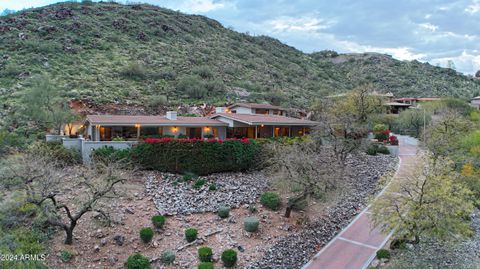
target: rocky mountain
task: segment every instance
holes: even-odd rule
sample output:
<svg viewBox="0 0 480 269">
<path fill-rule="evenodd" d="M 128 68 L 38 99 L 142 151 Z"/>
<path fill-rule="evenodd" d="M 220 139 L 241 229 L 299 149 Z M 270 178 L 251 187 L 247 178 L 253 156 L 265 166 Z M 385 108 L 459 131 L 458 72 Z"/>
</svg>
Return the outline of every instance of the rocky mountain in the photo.
<svg viewBox="0 0 480 269">
<path fill-rule="evenodd" d="M 480 81 L 448 69 L 437 67 L 416 61 L 399 61 L 387 55 L 373 53 L 359 54 L 338 54 L 332 51 L 324 51 L 307 54 L 267 36 L 252 36 L 227 29 L 216 21 L 202 16 L 189 15 L 150 5 L 125 5 L 114 3 L 95 3 L 84 1 L 80 3 L 67 2 L 18 12 L 0 17 L 0 100 L 3 110 L 13 110 L 18 105 L 22 91 L 27 87 L 29 78 L 40 73 L 47 73 L 55 83 L 63 89 L 66 97 L 92 104 L 111 104 L 154 107 L 164 105 L 208 103 L 217 104 L 242 100 L 257 102 L 267 101 L 273 103 L 306 108 L 317 97 L 347 91 L 362 83 L 371 82 L 379 92 L 391 92 L 398 96 L 452 96 L 468 98 L 480 94 Z"/>
</svg>

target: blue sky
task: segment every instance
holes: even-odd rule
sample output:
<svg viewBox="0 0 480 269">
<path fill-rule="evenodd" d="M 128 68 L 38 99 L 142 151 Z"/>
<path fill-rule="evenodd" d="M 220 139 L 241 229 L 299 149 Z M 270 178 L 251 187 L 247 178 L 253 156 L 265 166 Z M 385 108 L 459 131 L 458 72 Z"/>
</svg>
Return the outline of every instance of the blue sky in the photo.
<svg viewBox="0 0 480 269">
<path fill-rule="evenodd" d="M 142 0 L 145 2 L 192 14 L 201 14 L 220 21 L 224 26 L 232 28 L 237 31 L 258 35 L 269 35 L 303 51 L 308 52 L 330 49 L 345 53 L 370 51 L 390 54 L 398 59 L 427 61 L 434 65 L 446 66 L 449 60 L 453 61 L 458 71 L 471 74 L 480 69 L 480 0 L 441 1 L 437 0 L 374 0 L 354 1 L 338 0 L 334 1 L 320 0 L 159 0 Z M 0 0 L 0 11 L 7 8 L 17 10 L 30 7 L 36 7 L 58 2 L 54 0 Z"/>
</svg>

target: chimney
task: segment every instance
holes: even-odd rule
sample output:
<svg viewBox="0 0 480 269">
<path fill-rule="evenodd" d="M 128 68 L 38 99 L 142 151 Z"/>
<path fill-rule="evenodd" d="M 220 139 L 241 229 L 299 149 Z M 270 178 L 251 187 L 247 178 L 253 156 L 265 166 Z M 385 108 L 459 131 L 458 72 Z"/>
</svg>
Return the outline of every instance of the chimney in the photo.
<svg viewBox="0 0 480 269">
<path fill-rule="evenodd" d="M 167 119 L 172 120 L 177 120 L 177 112 L 175 111 L 167 111 L 166 116 Z"/>
<path fill-rule="evenodd" d="M 215 110 L 216 113 L 225 113 L 226 112 L 226 108 L 224 107 L 216 107 Z"/>
</svg>

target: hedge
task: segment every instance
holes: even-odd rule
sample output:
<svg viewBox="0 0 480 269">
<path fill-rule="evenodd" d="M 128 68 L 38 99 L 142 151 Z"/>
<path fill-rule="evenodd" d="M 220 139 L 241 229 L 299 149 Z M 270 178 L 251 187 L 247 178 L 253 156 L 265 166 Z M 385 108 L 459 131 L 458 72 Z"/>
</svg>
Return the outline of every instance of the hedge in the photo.
<svg viewBox="0 0 480 269">
<path fill-rule="evenodd" d="M 150 169 L 165 172 L 184 173 L 188 172 L 200 175 L 206 175 L 211 173 L 231 171 L 245 171 L 253 165 L 254 158 L 259 148 L 255 141 L 247 139 L 231 139 L 223 140 L 211 139 L 207 140 L 197 139 L 192 139 L 150 138 L 132 148 L 132 159 L 146 169 Z"/>
</svg>

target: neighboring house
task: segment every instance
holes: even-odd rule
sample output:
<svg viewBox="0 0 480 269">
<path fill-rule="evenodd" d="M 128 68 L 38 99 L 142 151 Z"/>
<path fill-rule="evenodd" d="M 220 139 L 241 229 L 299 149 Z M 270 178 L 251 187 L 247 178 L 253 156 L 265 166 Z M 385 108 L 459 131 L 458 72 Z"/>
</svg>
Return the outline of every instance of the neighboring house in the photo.
<svg viewBox="0 0 480 269">
<path fill-rule="evenodd" d="M 118 115 L 88 115 L 84 125 L 87 137 L 93 141 L 110 141 L 117 137 L 132 141 L 141 139 L 143 137 L 168 135 L 176 137 L 182 135 L 191 138 L 215 137 L 221 139 L 238 137 L 259 138 L 282 136 L 301 136 L 310 132 L 310 128 L 318 124 L 317 122 L 293 118 L 285 116 L 286 110 L 277 106 L 254 104 L 236 104 L 226 108 L 220 107 L 216 109 L 217 113 L 209 117 L 185 117 L 177 116 L 177 112 L 171 111 L 167 112 L 166 116 L 140 116 Z"/>
<path fill-rule="evenodd" d="M 479 96 L 472 98 L 470 101 L 471 106 L 475 107 L 476 109 L 480 109 L 480 96 Z"/>
</svg>

